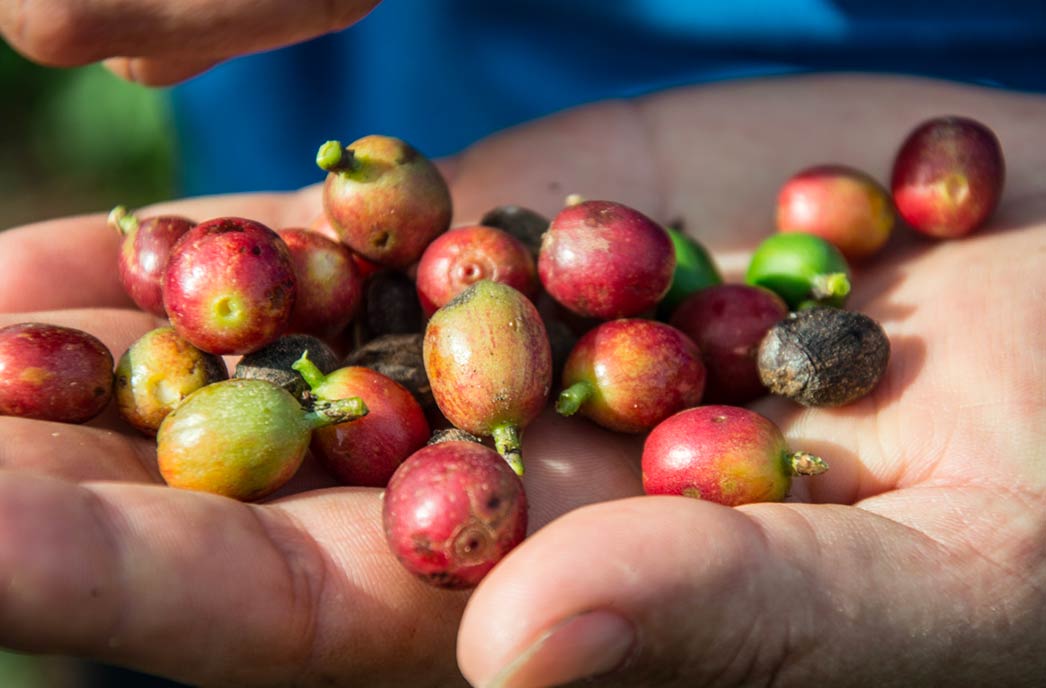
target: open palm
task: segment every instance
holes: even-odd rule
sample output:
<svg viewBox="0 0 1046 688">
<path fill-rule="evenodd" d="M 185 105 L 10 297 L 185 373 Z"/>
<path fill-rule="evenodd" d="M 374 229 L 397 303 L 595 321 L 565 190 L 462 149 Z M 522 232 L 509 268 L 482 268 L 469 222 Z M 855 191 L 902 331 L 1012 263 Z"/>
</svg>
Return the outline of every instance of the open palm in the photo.
<svg viewBox="0 0 1046 688">
<path fill-rule="evenodd" d="M 160 486 L 151 440 L 135 435 L 109 413 L 83 427 L 0 417 L 0 645 L 30 651 L 84 655 L 204 685 L 458 685 L 550 685 L 613 669 L 600 685 L 882 684 L 1031 685 L 1042 675 L 1046 623 L 1046 472 L 1041 445 L 1046 424 L 1046 282 L 1040 268 L 1046 249 L 1046 100 L 1034 97 L 898 78 L 840 76 L 779 79 L 672 91 L 639 100 L 592 105 L 492 137 L 445 164 L 460 222 L 473 221 L 495 204 L 518 203 L 552 215 L 568 193 L 621 201 L 665 222 L 681 219 L 735 280 L 753 246 L 772 230 L 772 206 L 778 184 L 801 167 L 822 162 L 844 162 L 884 179 L 895 149 L 911 126 L 934 114 L 963 114 L 983 120 L 1000 135 L 1009 166 L 1006 195 L 989 229 L 961 241 L 935 244 L 901 228 L 884 253 L 856 269 L 852 306 L 883 322 L 893 349 L 887 376 L 872 395 L 845 408 L 807 410 L 775 398 L 754 405 L 780 424 L 792 445 L 825 456 L 832 471 L 796 485 L 790 502 L 731 509 L 689 499 L 642 497 L 638 460 L 642 438 L 604 432 L 584 420 L 547 413 L 528 428 L 523 442 L 533 533 L 472 594 L 431 589 L 401 570 L 386 548 L 380 524 L 381 490 L 332 486 L 318 470 L 305 470 L 275 500 L 256 506 Z M 0 233 L 0 326 L 33 319 L 80 327 L 102 338 L 117 355 L 157 321 L 132 309 L 115 278 L 116 238 L 100 215 L 47 222 Z M 142 212 L 176 211 L 201 220 L 225 214 L 253 217 L 276 228 L 306 224 L 319 210 L 318 189 L 293 194 L 194 199 Z"/>
</svg>

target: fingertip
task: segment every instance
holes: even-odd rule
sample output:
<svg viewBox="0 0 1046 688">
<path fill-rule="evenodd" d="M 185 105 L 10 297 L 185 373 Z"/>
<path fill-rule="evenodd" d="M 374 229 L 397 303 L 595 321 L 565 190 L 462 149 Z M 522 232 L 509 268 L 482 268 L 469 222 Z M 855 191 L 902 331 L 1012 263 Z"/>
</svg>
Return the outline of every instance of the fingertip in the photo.
<svg viewBox="0 0 1046 688">
<path fill-rule="evenodd" d="M 121 238 L 106 224 L 106 215 L 87 215 L 45 221 L 0 232 L 0 314 L 52 309 L 99 306 L 128 307 L 134 305 L 120 284 L 115 264 Z"/>
<path fill-rule="evenodd" d="M 620 665 L 626 662 L 637 642 L 635 626 L 629 620 L 610 610 L 597 610 L 579 614 L 560 622 L 544 633 L 507 665 L 490 677 L 477 676 L 475 685 L 491 688 L 522 688 L 530 686 L 560 685 L 613 672 Z"/>
<path fill-rule="evenodd" d="M 466 608 L 458 636 L 458 662 L 466 678 L 476 686 L 545 686 L 613 672 L 628 666 L 628 674 L 645 669 L 633 666 L 655 656 L 673 656 L 681 650 L 699 644 L 726 612 L 719 600 L 738 592 L 731 611 L 753 619 L 760 603 L 758 589 L 736 573 L 752 566 L 762 553 L 752 520 L 739 511 L 706 502 L 676 497 L 640 497 L 584 507 L 556 520 L 524 542 L 496 567 L 475 591 Z"/>
<path fill-rule="evenodd" d="M 185 60 L 136 57 L 117 57 L 104 60 L 103 65 L 121 79 L 144 86 L 157 87 L 171 86 L 207 71 L 220 61 L 215 59 L 197 60 Z"/>
</svg>

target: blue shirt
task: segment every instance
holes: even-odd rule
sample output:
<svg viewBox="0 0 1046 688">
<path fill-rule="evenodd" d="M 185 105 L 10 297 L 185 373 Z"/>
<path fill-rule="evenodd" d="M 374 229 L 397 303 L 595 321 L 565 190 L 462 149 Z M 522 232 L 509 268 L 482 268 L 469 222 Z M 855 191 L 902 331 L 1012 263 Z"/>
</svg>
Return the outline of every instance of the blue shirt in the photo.
<svg viewBox="0 0 1046 688">
<path fill-rule="evenodd" d="M 491 132 L 571 106 L 600 99 L 635 95 L 672 86 L 762 75 L 845 70 L 917 74 L 1046 93 L 1046 0 L 731 0 L 727 2 L 669 0 L 384 0 L 370 15 L 349 29 L 292 47 L 232 60 L 172 90 L 180 151 L 182 194 L 293 189 L 324 178 L 314 163 L 316 148 L 327 139 L 349 140 L 380 132 L 405 139 L 431 158 L 451 154 Z"/>
</svg>

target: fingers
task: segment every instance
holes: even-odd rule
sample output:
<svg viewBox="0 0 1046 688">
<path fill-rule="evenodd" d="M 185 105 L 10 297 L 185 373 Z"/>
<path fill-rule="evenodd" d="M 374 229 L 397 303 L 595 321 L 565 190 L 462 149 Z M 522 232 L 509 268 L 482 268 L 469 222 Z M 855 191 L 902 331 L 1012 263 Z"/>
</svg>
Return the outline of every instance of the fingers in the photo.
<svg viewBox="0 0 1046 688">
<path fill-rule="evenodd" d="M 347 27 L 362 18 L 376 5 L 378 0 L 310 0 L 306 2 L 289 3 L 278 0 L 235 0 L 219 3 L 196 0 L 184 2 L 120 0 L 95 0 L 91 2 L 73 2 L 69 0 L 52 0 L 48 2 L 8 2 L 0 5 L 0 32 L 13 47 L 35 61 L 56 66 L 72 66 L 120 56 L 147 57 L 172 65 L 179 62 L 196 67 L 245 53 L 283 46 Z M 174 75 L 175 67 L 166 67 L 162 70 L 145 69 L 141 76 Z"/>
<path fill-rule="evenodd" d="M 79 329 L 95 336 L 109 349 L 116 360 L 129 346 L 144 333 L 158 326 L 162 321 L 149 314 L 135 310 L 115 308 L 70 308 L 56 311 L 38 310 L 30 312 L 0 312 L 0 327 L 25 322 L 39 322 Z"/>
<path fill-rule="evenodd" d="M 642 494 L 641 478 L 639 464 L 641 454 L 642 438 L 604 430 L 581 417 L 565 418 L 548 409 L 525 429 L 523 450 L 525 469 L 523 479 L 527 494 L 529 531 L 533 532 L 564 513 L 588 504 Z"/>
<path fill-rule="evenodd" d="M 991 576 L 972 574 L 966 560 L 910 527 L 851 507 L 774 504 L 733 510 L 685 498 L 641 498 L 589 506 L 555 521 L 523 543 L 484 580 L 468 604 L 459 634 L 458 657 L 464 674 L 474 686 L 507 688 L 558 685 L 599 674 L 601 686 L 674 685 L 881 685 L 902 679 L 915 684 L 950 676 L 983 677 L 1001 669 L 1000 662 L 972 651 L 977 633 L 967 633 L 971 623 L 1004 623 L 1018 604 L 1013 600 L 999 601 L 1005 609 L 986 613 L 987 599 L 975 586 Z M 1034 652 L 1022 642 L 1018 654 Z"/>
<path fill-rule="evenodd" d="M 155 459 L 155 443 L 151 438 L 89 426 L 50 422 L 11 417 L 0 417 L 0 469 L 45 475 L 74 482 L 105 480 L 111 481 L 162 482 Z"/>
<path fill-rule="evenodd" d="M 321 185 L 315 185 L 292 192 L 284 193 L 250 193 L 215 196 L 205 196 L 155 204 L 137 211 L 143 217 L 162 214 L 182 214 L 199 222 L 221 216 L 237 216 L 246 217 L 262 223 L 275 230 L 291 226 L 307 226 L 322 210 Z M 325 176 L 318 170 L 317 180 Z"/>
<path fill-rule="evenodd" d="M 318 493 L 276 506 L 246 505 L 223 498 L 160 487 L 104 483 L 81 486 L 35 476 L 0 472 L 0 645 L 33 652 L 75 654 L 148 671 L 197 685 L 415 685 L 407 677 L 426 673 L 434 685 L 455 685 L 452 629 L 459 618 L 464 596 L 430 589 L 401 571 L 382 540 L 378 490 L 346 490 Z"/>
<path fill-rule="evenodd" d="M 54 309 L 95 307 L 134 308 L 133 304 L 120 283 L 117 271 L 117 257 L 122 237 L 107 224 L 107 214 L 95 214 L 45 221 L 0 232 L 0 314 Z M 200 221 L 226 215 L 249 217 L 276 229 L 286 226 L 305 225 L 321 208 L 318 187 L 311 187 L 294 193 L 272 194 L 249 194 L 208 197 L 166 203 L 134 210 L 142 218 L 160 214 L 178 214 Z"/>
<path fill-rule="evenodd" d="M 77 308 L 93 306 L 120 308 L 134 306 L 120 284 L 115 264 L 121 236 L 106 224 L 105 215 L 94 215 L 43 222 L 0 232 L 0 313 L 10 313 L 65 308 Z"/>
<path fill-rule="evenodd" d="M 112 72 L 124 80 L 151 86 L 166 86 L 173 85 L 204 72 L 219 62 L 213 58 L 195 59 L 189 57 L 182 59 L 147 58 L 139 57 L 116 57 L 105 60 L 104 64 Z"/>
</svg>

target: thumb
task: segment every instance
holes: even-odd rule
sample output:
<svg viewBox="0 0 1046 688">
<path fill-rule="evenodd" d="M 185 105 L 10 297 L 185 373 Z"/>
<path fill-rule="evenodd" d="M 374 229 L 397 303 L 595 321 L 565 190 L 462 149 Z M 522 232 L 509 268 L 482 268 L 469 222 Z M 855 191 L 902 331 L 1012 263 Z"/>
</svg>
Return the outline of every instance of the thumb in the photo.
<svg viewBox="0 0 1046 688">
<path fill-rule="evenodd" d="M 732 509 L 685 498 L 643 497 L 583 507 L 551 523 L 510 554 L 477 589 L 466 608 L 458 638 L 458 662 L 465 676 L 474 686 L 506 688 L 559 685 L 599 675 L 599 686 L 790 685 L 876 685 L 875 681 L 934 674 L 953 629 L 961 626 L 968 594 L 954 576 L 929 580 L 934 571 L 948 570 L 935 543 L 908 527 L 854 507 L 778 504 Z M 947 614 L 936 614 L 933 599 L 948 599 Z"/>
<path fill-rule="evenodd" d="M 754 637 L 759 617 L 780 613 L 765 566 L 765 540 L 758 527 L 738 511 L 685 499 L 640 498 L 600 504 L 572 512 L 539 531 L 490 574 L 469 602 L 459 634 L 459 665 L 474 686 L 547 686 L 599 675 L 630 685 L 642 685 L 677 674 L 687 675 L 690 685 L 749 661 L 748 653 L 764 654 L 755 645 L 767 641 Z"/>
</svg>

